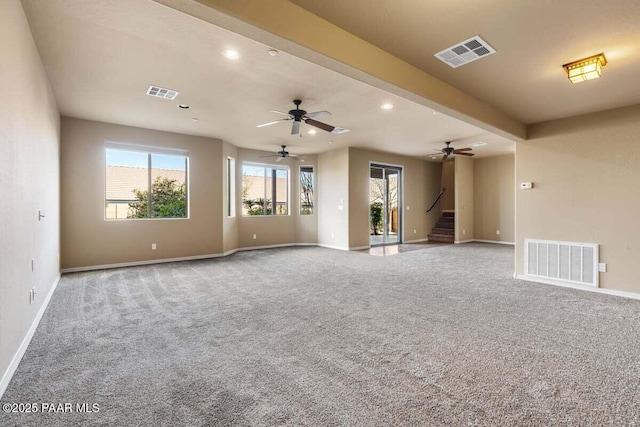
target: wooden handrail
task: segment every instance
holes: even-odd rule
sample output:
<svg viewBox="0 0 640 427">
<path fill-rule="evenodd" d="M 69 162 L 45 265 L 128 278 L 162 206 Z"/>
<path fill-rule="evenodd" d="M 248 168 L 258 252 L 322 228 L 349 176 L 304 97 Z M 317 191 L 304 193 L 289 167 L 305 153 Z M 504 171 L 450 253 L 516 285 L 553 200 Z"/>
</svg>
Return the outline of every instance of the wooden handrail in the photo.
<svg viewBox="0 0 640 427">
<path fill-rule="evenodd" d="M 442 190 L 434 201 L 431 206 L 426 212 L 427 213 L 428 213 L 433 209 L 444 193 L 446 189 L 447 188 L 443 188 Z"/>
</svg>

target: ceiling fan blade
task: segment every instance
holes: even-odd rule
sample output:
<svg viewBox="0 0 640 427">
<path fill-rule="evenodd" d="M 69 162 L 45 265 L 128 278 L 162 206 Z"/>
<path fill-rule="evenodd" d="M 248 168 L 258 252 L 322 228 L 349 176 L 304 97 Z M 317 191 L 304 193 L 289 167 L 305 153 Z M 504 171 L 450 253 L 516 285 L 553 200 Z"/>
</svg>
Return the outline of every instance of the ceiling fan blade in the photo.
<svg viewBox="0 0 640 427">
<path fill-rule="evenodd" d="M 473 156 L 476 154 L 472 153 L 460 152 L 458 153 L 454 152 L 454 154 L 459 155 L 467 156 L 471 157 L 469 156 Z"/>
<path fill-rule="evenodd" d="M 276 162 L 281 162 L 283 158 L 282 156 L 278 156 L 278 159 L 277 157 Z"/>
<path fill-rule="evenodd" d="M 326 131 L 328 132 L 332 132 L 335 128 L 335 127 L 315 120 L 313 119 L 306 119 L 305 122 L 309 125 L 313 126 Z"/>
<path fill-rule="evenodd" d="M 326 116 L 331 114 L 329 111 L 323 110 L 324 111 L 320 111 L 308 113 L 306 115 L 307 118 L 316 118 Z"/>
<path fill-rule="evenodd" d="M 288 154 L 288 157 L 290 157 L 294 158 L 299 157 L 298 155 L 294 154 Z"/>
<path fill-rule="evenodd" d="M 291 131 L 291 135 L 295 135 L 299 134 L 300 125 L 300 121 L 295 120 L 293 123 L 292 129 Z"/>
<path fill-rule="evenodd" d="M 454 153 L 458 152 L 467 151 L 471 151 L 474 149 L 467 147 L 466 148 L 456 149 L 454 149 Z"/>
<path fill-rule="evenodd" d="M 260 156 L 260 158 L 270 158 L 281 157 L 278 155 L 269 155 L 265 156 Z"/>
<path fill-rule="evenodd" d="M 276 110 L 269 110 L 274 113 L 283 115 L 291 117 L 292 116 L 288 113 L 283 112 Z"/>
<path fill-rule="evenodd" d="M 281 119 L 279 120 L 273 121 L 261 124 L 256 126 L 258 128 L 267 126 L 275 124 L 280 122 L 281 121 L 286 121 L 291 119 Z"/>
</svg>

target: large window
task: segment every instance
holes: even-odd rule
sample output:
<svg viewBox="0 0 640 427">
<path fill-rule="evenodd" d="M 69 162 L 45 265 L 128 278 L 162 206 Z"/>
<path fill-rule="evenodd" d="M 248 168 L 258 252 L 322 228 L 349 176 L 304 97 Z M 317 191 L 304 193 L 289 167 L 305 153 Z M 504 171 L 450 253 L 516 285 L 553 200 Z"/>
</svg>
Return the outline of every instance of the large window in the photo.
<svg viewBox="0 0 640 427">
<path fill-rule="evenodd" d="M 313 166 L 300 166 L 300 215 L 312 215 L 314 212 L 314 173 Z"/>
<path fill-rule="evenodd" d="M 247 216 L 264 215 L 289 215 L 289 183 L 288 176 L 289 170 L 286 168 L 280 168 L 273 166 L 266 166 L 246 163 L 242 163 L 242 207 L 243 215 Z"/>
<path fill-rule="evenodd" d="M 188 153 L 183 151 L 112 143 L 107 143 L 105 147 L 106 161 L 106 175 L 105 219 L 172 218 L 188 218 Z"/>
</svg>

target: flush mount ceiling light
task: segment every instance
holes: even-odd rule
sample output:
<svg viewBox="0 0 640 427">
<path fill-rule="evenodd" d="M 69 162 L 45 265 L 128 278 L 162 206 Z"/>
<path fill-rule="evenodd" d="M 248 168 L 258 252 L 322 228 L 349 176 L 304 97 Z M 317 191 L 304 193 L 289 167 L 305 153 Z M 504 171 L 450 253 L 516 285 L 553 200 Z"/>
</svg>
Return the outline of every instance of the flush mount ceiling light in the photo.
<svg viewBox="0 0 640 427">
<path fill-rule="evenodd" d="M 235 60 L 240 58 L 240 53 L 236 50 L 230 49 L 226 49 L 228 50 L 224 50 L 222 53 L 226 58 Z"/>
<path fill-rule="evenodd" d="M 602 67 L 606 65 L 607 62 L 603 52 L 599 54 L 563 65 L 569 79 L 572 83 L 576 83 L 594 79 L 601 77 L 602 71 Z"/>
<path fill-rule="evenodd" d="M 389 110 L 393 109 L 393 104 L 387 103 L 385 103 L 380 106 L 381 109 L 385 110 Z"/>
<path fill-rule="evenodd" d="M 308 134 L 315 135 L 317 133 L 315 129 L 310 129 L 308 132 Z"/>
</svg>

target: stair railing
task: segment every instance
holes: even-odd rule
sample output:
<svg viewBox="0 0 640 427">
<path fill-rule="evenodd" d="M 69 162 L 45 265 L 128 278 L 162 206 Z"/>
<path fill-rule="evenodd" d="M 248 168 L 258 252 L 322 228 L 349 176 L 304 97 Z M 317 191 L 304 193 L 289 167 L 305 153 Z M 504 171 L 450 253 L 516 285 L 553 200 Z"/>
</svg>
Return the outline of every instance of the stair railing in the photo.
<svg viewBox="0 0 640 427">
<path fill-rule="evenodd" d="M 442 190 L 436 198 L 429 209 L 425 212 L 428 213 L 433 209 L 440 199 L 444 193 L 446 189 L 447 188 L 442 188 Z"/>
</svg>

